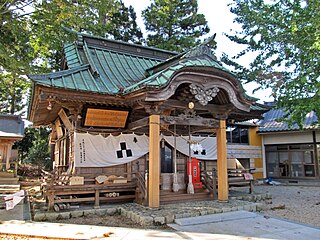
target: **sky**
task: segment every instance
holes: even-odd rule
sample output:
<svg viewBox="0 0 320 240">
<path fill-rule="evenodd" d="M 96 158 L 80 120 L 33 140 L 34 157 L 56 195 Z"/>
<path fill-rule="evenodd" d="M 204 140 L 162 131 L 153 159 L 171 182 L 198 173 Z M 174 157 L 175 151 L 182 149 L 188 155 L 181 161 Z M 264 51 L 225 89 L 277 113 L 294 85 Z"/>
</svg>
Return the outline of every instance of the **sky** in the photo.
<svg viewBox="0 0 320 240">
<path fill-rule="evenodd" d="M 233 22 L 235 15 L 229 11 L 228 3 L 233 2 L 230 0 L 198 0 L 198 5 L 199 9 L 198 12 L 204 14 L 210 28 L 210 32 L 208 36 L 212 36 L 216 32 L 217 49 L 215 53 L 219 59 L 222 53 L 226 53 L 231 56 L 236 54 L 241 51 L 241 47 L 231 41 L 222 33 L 229 33 L 233 30 L 241 30 L 241 26 Z M 123 0 L 126 6 L 132 5 L 137 13 L 137 21 L 140 28 L 144 31 L 144 26 L 143 21 L 141 17 L 141 11 L 145 9 L 150 4 L 151 0 Z M 248 95 L 255 97 L 260 99 L 259 103 L 263 103 L 263 101 L 272 101 L 271 96 L 270 98 L 271 90 L 260 90 L 254 93 L 251 91 L 258 86 L 256 83 L 245 84 L 244 87 Z M 250 61 L 249 57 L 242 59 L 241 63 L 245 65 Z"/>
</svg>

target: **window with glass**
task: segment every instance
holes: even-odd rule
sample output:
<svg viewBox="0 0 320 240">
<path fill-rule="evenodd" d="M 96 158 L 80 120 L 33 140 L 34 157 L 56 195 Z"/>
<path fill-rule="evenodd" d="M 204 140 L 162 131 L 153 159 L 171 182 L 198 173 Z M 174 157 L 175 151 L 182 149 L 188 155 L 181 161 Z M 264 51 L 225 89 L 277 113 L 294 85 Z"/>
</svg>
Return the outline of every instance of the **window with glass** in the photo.
<svg viewBox="0 0 320 240">
<path fill-rule="evenodd" d="M 315 170 L 317 165 L 314 160 L 314 151 L 313 144 L 297 144 L 293 145 L 274 145 L 265 147 L 266 153 L 266 158 L 267 176 L 270 177 L 314 177 L 317 175 Z"/>
<path fill-rule="evenodd" d="M 249 142 L 248 131 L 248 127 L 236 126 L 228 126 L 226 132 L 227 142 L 230 143 L 235 143 L 248 144 Z"/>
</svg>

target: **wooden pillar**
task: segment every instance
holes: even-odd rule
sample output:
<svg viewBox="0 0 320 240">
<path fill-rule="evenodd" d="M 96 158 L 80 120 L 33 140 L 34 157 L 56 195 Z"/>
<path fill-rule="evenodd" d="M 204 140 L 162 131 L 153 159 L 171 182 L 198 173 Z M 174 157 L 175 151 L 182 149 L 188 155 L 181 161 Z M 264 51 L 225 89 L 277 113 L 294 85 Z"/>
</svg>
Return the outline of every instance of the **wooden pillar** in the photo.
<svg viewBox="0 0 320 240">
<path fill-rule="evenodd" d="M 218 200 L 222 202 L 224 202 L 228 201 L 228 196 L 229 192 L 228 187 L 227 163 L 227 154 L 226 133 L 226 121 L 224 120 L 220 120 L 219 126 L 220 127 L 216 129 L 217 147 L 217 164 L 218 186 Z"/>
<path fill-rule="evenodd" d="M 158 115 L 151 115 L 150 117 L 149 128 L 149 177 L 148 200 L 148 206 L 151 208 L 159 208 L 160 204 L 160 192 L 159 188 L 160 180 L 160 116 Z"/>
<path fill-rule="evenodd" d="M 7 145 L 6 160 L 6 170 L 10 169 L 10 162 L 12 147 L 12 143 L 8 143 Z"/>
</svg>

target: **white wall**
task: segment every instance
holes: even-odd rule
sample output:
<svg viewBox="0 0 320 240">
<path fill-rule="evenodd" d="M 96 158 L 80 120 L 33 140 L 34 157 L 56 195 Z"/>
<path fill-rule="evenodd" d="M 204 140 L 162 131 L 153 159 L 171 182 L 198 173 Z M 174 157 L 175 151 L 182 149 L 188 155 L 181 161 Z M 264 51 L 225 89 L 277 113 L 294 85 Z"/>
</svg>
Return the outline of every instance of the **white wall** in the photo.
<svg viewBox="0 0 320 240">
<path fill-rule="evenodd" d="M 312 131 L 308 132 L 300 132 L 282 133 L 262 134 L 264 145 L 275 144 L 286 144 L 305 143 L 311 143 L 313 142 Z M 320 133 L 318 133 L 317 140 L 318 141 L 320 141 Z"/>
</svg>

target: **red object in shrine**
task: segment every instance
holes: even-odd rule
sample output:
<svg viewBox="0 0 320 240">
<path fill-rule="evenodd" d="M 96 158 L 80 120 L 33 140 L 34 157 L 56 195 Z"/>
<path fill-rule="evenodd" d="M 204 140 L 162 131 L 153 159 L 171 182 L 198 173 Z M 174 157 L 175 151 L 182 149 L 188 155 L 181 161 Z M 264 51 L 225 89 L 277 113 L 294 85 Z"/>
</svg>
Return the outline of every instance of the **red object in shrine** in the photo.
<svg viewBox="0 0 320 240">
<path fill-rule="evenodd" d="M 196 158 L 192 157 L 191 160 L 191 165 L 188 161 L 187 168 L 188 175 L 190 174 L 190 170 L 191 170 L 192 180 L 192 181 L 194 188 L 202 188 L 202 185 L 200 173 L 200 161 Z M 191 169 L 190 168 L 191 166 Z"/>
</svg>

